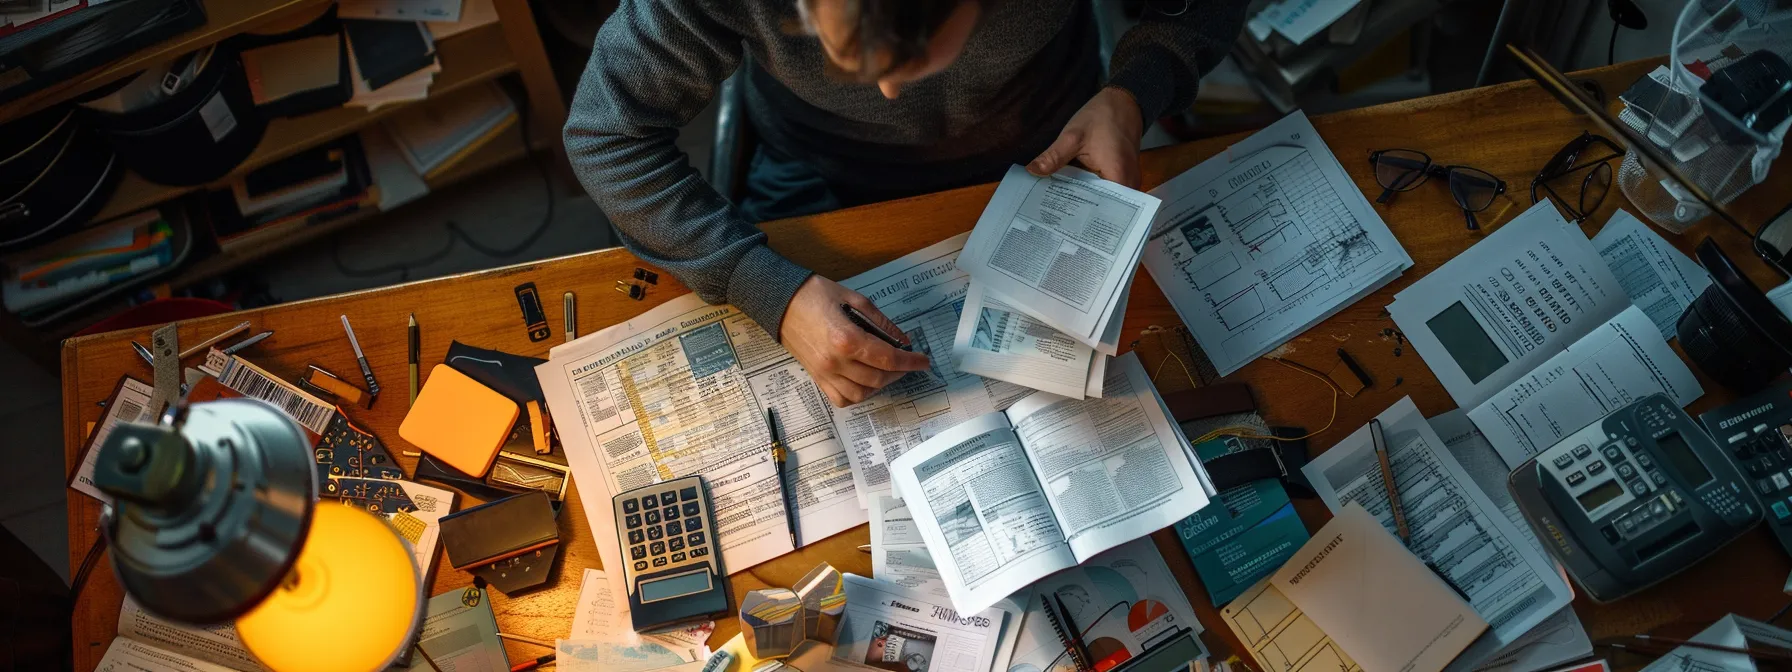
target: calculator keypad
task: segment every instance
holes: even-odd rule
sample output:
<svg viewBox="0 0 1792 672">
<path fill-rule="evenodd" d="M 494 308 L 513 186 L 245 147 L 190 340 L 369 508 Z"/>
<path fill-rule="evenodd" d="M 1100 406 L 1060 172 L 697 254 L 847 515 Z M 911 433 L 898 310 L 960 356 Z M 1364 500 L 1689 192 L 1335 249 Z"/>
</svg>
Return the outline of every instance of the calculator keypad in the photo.
<svg viewBox="0 0 1792 672">
<path fill-rule="evenodd" d="M 684 563 L 706 561 L 711 555 L 708 533 L 703 522 L 704 510 L 701 490 L 697 487 L 679 487 L 633 497 L 621 498 L 617 507 L 627 545 L 628 568 L 637 573 L 660 570 Z"/>
</svg>

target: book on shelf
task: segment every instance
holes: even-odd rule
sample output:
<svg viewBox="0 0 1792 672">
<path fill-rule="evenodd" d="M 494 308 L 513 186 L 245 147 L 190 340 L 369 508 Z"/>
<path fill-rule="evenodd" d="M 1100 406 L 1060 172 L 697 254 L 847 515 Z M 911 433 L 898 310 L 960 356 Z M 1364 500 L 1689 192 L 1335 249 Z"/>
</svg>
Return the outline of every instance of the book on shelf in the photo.
<svg viewBox="0 0 1792 672">
<path fill-rule="evenodd" d="M 234 182 L 230 189 L 211 193 L 212 229 L 221 251 L 230 251 L 290 234 L 296 230 L 377 208 L 380 193 L 372 181 L 359 135 L 351 134 L 255 171 Z M 238 199 L 252 192 L 279 204 L 244 212 Z"/>
<path fill-rule="evenodd" d="M 495 81 L 451 93 L 427 104 L 402 111 L 385 121 L 384 125 L 400 152 L 415 171 L 426 179 L 437 177 L 507 130 L 519 119 L 516 104 Z"/>
<path fill-rule="evenodd" d="M 56 244 L 11 257 L 7 263 L 7 272 L 0 296 L 6 310 L 16 314 L 58 305 L 84 296 L 96 290 L 120 283 L 167 266 L 173 259 L 172 225 L 156 210 L 150 210 L 98 227 Z"/>
</svg>

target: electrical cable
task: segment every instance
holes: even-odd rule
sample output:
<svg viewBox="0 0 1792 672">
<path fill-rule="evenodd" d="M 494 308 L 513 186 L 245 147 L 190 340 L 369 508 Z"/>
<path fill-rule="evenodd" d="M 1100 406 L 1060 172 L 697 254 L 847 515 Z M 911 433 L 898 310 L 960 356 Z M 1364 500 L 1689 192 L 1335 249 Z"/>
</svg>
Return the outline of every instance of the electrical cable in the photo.
<svg viewBox="0 0 1792 672">
<path fill-rule="evenodd" d="M 1615 61 L 1615 39 L 1622 25 L 1614 20 L 1611 32 L 1608 38 L 1608 66 L 1613 65 Z"/>
<path fill-rule="evenodd" d="M 95 565 L 107 546 L 107 541 L 104 534 L 99 534 L 91 545 L 71 582 L 70 597 L 70 603 L 77 603 Z"/>
<path fill-rule="evenodd" d="M 550 230 L 556 211 L 556 196 L 548 170 L 539 153 L 535 153 L 530 132 L 528 108 L 522 104 L 519 108 L 520 129 L 525 149 L 529 153 L 540 177 L 546 196 L 547 207 L 540 224 L 532 231 L 512 246 L 501 248 L 486 245 L 476 240 L 458 223 L 450 220 L 445 223 L 448 239 L 441 249 L 424 256 L 402 262 L 366 268 L 355 268 L 344 262 L 341 253 L 344 237 L 339 236 L 332 242 L 331 261 L 337 271 L 345 276 L 355 278 L 383 277 L 395 272 L 399 274 L 399 281 L 407 281 L 413 268 L 432 264 L 446 258 L 455 248 L 457 241 L 485 256 L 497 259 L 507 259 L 520 254 L 539 241 Z"/>
</svg>

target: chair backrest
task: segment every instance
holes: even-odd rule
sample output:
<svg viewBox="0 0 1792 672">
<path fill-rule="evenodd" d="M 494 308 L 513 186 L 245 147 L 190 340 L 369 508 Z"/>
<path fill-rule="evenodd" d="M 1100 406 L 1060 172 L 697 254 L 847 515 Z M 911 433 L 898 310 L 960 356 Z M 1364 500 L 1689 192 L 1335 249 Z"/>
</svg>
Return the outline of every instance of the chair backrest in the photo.
<svg viewBox="0 0 1792 672">
<path fill-rule="evenodd" d="M 753 66 L 749 56 L 744 58 L 740 67 L 723 82 L 719 91 L 715 131 L 709 165 L 708 179 L 713 187 L 730 201 L 738 204 L 744 193 L 747 173 L 758 139 L 747 113 L 745 94 L 745 79 Z"/>
</svg>

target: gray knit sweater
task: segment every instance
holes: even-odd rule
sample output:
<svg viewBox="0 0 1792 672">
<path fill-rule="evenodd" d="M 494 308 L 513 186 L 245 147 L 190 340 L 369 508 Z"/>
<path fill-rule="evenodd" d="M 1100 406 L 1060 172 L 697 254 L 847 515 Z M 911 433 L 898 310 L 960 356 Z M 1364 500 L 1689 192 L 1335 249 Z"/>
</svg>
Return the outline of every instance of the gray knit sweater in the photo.
<svg viewBox="0 0 1792 672">
<path fill-rule="evenodd" d="M 984 0 L 982 17 L 957 62 L 930 78 L 906 85 L 896 100 L 885 100 L 874 85 L 839 81 L 824 75 L 824 54 L 815 37 L 793 34 L 787 28 L 796 17 L 796 0 L 623 0 L 601 29 L 574 98 L 564 136 L 569 158 L 585 188 L 620 231 L 624 246 L 645 260 L 672 273 L 708 302 L 734 304 L 777 337 L 788 301 L 811 273 L 767 247 L 764 234 L 700 177 L 674 142 L 678 130 L 703 109 L 748 53 L 753 58 L 747 84 L 748 115 L 764 142 L 816 168 L 833 189 L 872 200 L 998 179 L 1008 165 L 1028 162 L 1049 144 L 1098 86 L 1097 40 L 1087 0 Z M 1124 35 L 1113 55 L 1107 83 L 1127 89 L 1137 99 L 1147 122 L 1192 105 L 1200 77 L 1222 59 L 1243 24 L 1244 0 L 1149 0 L 1154 10 Z"/>
</svg>

